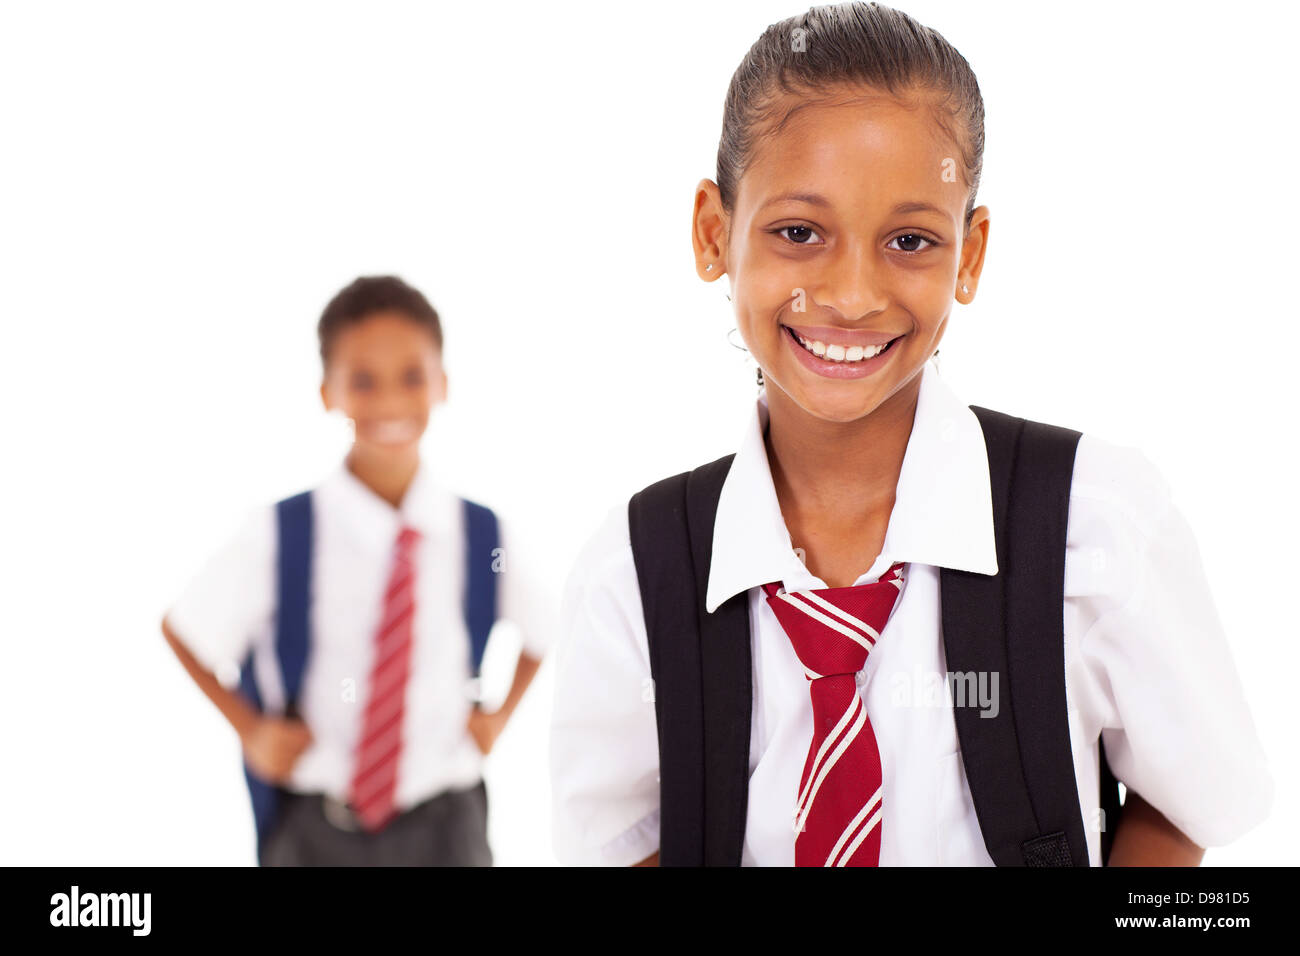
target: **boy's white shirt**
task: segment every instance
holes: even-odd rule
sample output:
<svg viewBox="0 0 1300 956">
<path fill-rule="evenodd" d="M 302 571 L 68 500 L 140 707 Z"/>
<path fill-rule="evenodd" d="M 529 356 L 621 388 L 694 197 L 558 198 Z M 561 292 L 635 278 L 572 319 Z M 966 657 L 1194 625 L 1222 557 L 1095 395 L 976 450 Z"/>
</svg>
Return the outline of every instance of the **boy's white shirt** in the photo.
<svg viewBox="0 0 1300 956">
<path fill-rule="evenodd" d="M 1202 847 L 1227 844 L 1263 820 L 1272 806 L 1273 782 L 1226 641 L 1194 537 L 1162 476 L 1140 450 L 1083 435 L 1078 443 L 1069 508 L 1064 609 L 1067 708 L 1078 788 L 1091 862 L 1100 865 L 1098 734 L 1113 772 Z M 881 750 L 884 780 L 881 865 L 991 865 L 965 777 L 953 713 L 941 680 L 946 668 L 940 627 L 939 568 L 950 567 L 988 574 L 997 570 L 987 453 L 979 420 L 940 377 L 933 359 L 924 367 L 916 413 L 882 552 L 855 584 L 873 582 L 896 561 L 907 561 L 905 587 L 858 683 Z M 613 507 L 580 554 L 566 585 L 556 663 L 551 742 L 553 837 L 556 854 L 563 863 L 628 865 L 652 854 L 659 846 L 658 746 L 646 632 L 624 501 Z M 748 814 L 742 860 L 745 865 L 793 865 L 792 813 L 812 731 L 812 708 L 804 670 L 761 592 L 761 583 L 780 580 L 787 590 L 827 587 L 797 557 L 778 505 L 762 435 L 768 412 L 759 395 L 719 498 L 706 603 L 709 613 L 734 594 L 748 590 L 754 669 Z"/>
<path fill-rule="evenodd" d="M 445 789 L 473 786 L 482 778 L 482 755 L 466 729 L 470 711 L 469 635 L 463 618 L 464 556 L 463 514 L 459 497 L 437 480 L 428 464 L 422 461 L 398 510 L 371 490 L 341 462 L 313 492 L 312 639 L 300 695 L 299 711 L 314 737 L 293 768 L 288 788 L 346 799 L 367 691 L 374 632 L 380 621 L 394 545 L 401 524 L 408 523 L 424 534 L 415 554 L 417 585 L 411 666 L 405 698 L 404 737 L 395 801 L 404 810 Z M 210 557 L 167 613 L 170 625 L 201 664 L 219 674 L 236 670 L 250 648 L 255 650 L 255 670 L 268 707 L 281 711 L 284 691 L 272 649 L 275 607 L 277 528 L 274 504 L 255 508 L 234 536 Z M 540 659 L 553 639 L 559 612 L 512 548 L 509 524 L 499 516 L 499 617 L 517 624 L 524 651 Z"/>
</svg>

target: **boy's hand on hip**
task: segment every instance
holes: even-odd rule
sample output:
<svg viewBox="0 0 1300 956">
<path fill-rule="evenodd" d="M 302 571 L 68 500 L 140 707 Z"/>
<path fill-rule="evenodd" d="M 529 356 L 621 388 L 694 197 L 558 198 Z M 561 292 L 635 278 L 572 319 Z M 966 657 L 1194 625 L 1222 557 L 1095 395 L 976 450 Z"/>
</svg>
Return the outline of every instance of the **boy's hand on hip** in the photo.
<svg viewBox="0 0 1300 956">
<path fill-rule="evenodd" d="M 277 784 L 285 784 L 301 752 L 313 741 L 310 732 L 301 719 L 272 716 L 262 716 L 241 740 L 246 761 L 253 772 L 261 778 Z"/>
<path fill-rule="evenodd" d="M 475 706 L 470 713 L 467 728 L 483 755 L 488 754 L 505 725 L 507 715 L 502 711 L 486 712 Z"/>
</svg>

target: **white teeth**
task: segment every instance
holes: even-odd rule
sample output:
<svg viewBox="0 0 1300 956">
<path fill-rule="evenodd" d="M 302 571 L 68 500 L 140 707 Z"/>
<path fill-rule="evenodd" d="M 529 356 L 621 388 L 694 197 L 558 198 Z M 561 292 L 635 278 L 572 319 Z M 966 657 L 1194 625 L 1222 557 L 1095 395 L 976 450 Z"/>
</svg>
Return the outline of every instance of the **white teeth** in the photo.
<svg viewBox="0 0 1300 956">
<path fill-rule="evenodd" d="M 804 347 L 816 355 L 832 361 L 843 362 L 855 362 L 875 356 L 885 349 L 889 343 L 883 345 L 866 347 L 858 345 L 848 347 L 838 344 L 829 345 L 817 340 L 809 340 L 795 333 L 797 339 Z"/>
</svg>

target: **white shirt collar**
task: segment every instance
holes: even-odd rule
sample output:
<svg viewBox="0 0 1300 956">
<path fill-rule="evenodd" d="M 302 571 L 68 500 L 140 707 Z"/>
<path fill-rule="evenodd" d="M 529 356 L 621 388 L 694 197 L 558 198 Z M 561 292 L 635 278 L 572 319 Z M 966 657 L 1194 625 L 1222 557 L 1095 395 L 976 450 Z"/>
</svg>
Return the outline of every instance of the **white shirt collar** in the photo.
<svg viewBox="0 0 1300 956">
<path fill-rule="evenodd" d="M 458 496 L 439 481 L 426 461 L 422 457 L 399 508 L 395 508 L 368 486 L 349 469 L 345 461 L 340 462 L 319 489 L 328 496 L 331 504 L 337 505 L 354 532 L 382 547 L 392 543 L 402 526 L 408 525 L 419 531 L 426 538 L 437 538 L 451 534 L 455 528 L 456 512 L 459 502 Z"/>
<path fill-rule="evenodd" d="M 914 423 L 905 452 L 883 548 L 876 567 L 901 561 L 989 574 L 997 574 L 997 565 L 988 459 L 982 428 L 973 411 L 950 390 L 931 358 L 923 368 Z M 750 414 L 744 434 L 721 491 L 715 523 L 706 608 L 711 613 L 733 595 L 768 582 L 781 581 L 787 590 L 827 587 L 798 559 L 779 507 L 762 434 L 769 418 L 765 395 L 759 395 Z M 863 574 L 858 583 L 875 579 Z"/>
</svg>

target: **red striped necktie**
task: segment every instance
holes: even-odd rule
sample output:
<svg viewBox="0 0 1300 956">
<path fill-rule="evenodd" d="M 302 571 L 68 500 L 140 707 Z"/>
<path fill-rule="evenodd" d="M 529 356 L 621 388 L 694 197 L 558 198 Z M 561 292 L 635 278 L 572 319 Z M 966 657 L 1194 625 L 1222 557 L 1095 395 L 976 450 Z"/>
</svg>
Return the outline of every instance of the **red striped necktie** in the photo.
<svg viewBox="0 0 1300 956">
<path fill-rule="evenodd" d="M 903 562 L 896 562 L 872 584 L 783 592 L 779 582 L 762 585 L 769 604 L 790 640 L 808 678 L 813 711 L 813 735 L 801 777 L 795 811 L 795 862 L 797 866 L 878 866 L 882 833 L 883 781 L 879 748 L 855 679 L 885 626 L 903 586 Z"/>
<path fill-rule="evenodd" d="M 355 764 L 349 792 L 349 804 L 364 829 L 373 832 L 383 828 L 396 813 L 395 798 L 399 758 L 401 754 L 405 691 L 410 667 L 413 619 L 415 611 L 415 574 L 414 549 L 420 538 L 419 531 L 403 526 L 397 538 L 381 621 L 374 638 L 373 662 L 369 680 L 370 696 L 363 715 L 362 730 L 355 752 Z"/>
</svg>

